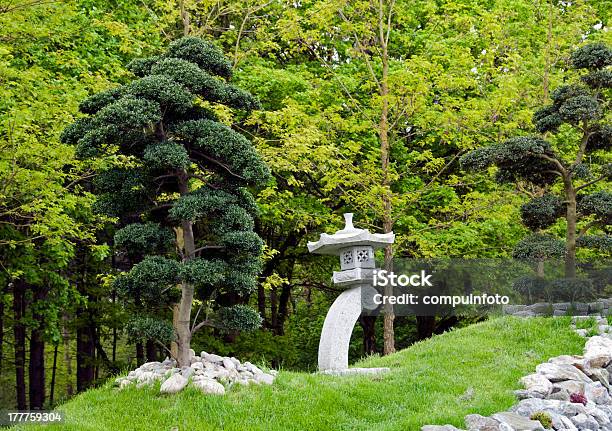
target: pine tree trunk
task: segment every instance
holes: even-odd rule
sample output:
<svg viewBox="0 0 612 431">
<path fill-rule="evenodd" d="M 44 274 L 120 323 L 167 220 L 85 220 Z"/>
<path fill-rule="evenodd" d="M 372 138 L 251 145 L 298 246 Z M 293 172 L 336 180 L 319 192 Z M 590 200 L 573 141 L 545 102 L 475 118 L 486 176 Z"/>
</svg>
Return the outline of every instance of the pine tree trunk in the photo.
<svg viewBox="0 0 612 431">
<path fill-rule="evenodd" d="M 26 354 L 25 356 L 26 333 L 25 326 L 21 321 L 25 311 L 25 283 L 20 280 L 13 281 L 13 300 L 14 322 L 13 326 L 14 332 L 14 347 L 16 388 L 16 397 L 17 409 L 21 410 L 25 410 L 27 406 L 26 395 L 25 368 Z"/>
<path fill-rule="evenodd" d="M 181 283 L 181 297 L 179 305 L 178 320 L 176 328 L 177 336 L 177 345 L 178 349 L 177 360 L 179 367 L 190 366 L 190 352 L 191 332 L 190 328 L 191 316 L 191 311 L 194 295 L 194 289 L 193 285 L 186 283 Z M 193 223 L 190 221 L 182 221 L 181 225 L 183 237 L 184 253 L 184 262 L 194 258 L 195 250 L 195 242 L 193 230 Z M 184 175 L 179 178 L 179 188 L 181 196 L 189 193 L 188 184 L 188 178 Z"/>
<path fill-rule="evenodd" d="M 574 278 L 576 275 L 576 253 L 577 207 L 575 190 L 571 186 L 566 188 L 567 205 L 566 212 L 567 227 L 566 242 L 565 273 L 565 278 Z"/>
<path fill-rule="evenodd" d="M 66 393 L 69 397 L 73 395 L 74 391 L 72 380 L 73 376 L 72 367 L 72 359 L 70 341 L 70 333 L 68 325 L 69 317 L 67 313 L 63 313 L 62 318 L 62 332 L 63 354 L 66 372 Z"/>
</svg>

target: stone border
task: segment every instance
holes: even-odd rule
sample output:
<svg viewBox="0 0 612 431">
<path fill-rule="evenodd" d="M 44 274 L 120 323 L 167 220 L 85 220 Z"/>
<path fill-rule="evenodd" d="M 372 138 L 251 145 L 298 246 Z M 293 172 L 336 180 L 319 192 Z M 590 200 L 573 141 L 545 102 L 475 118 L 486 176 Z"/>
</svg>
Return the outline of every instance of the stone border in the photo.
<svg viewBox="0 0 612 431">
<path fill-rule="evenodd" d="M 506 305 L 502 307 L 503 314 L 512 315 L 518 317 L 529 317 L 566 316 L 571 311 L 571 315 L 586 316 L 607 316 L 612 308 L 612 298 L 607 298 L 591 302 L 580 302 L 572 303 L 568 302 L 558 303 L 548 303 L 544 302 L 527 305 Z"/>
<path fill-rule="evenodd" d="M 521 382 L 526 389 L 514 392 L 520 401 L 508 411 L 496 413 L 488 417 L 475 414 L 465 416 L 465 423 L 468 431 L 542 431 L 546 429 L 574 431 L 612 431 L 612 338 L 611 327 L 605 317 L 597 316 L 594 323 L 598 335 L 587 338 L 583 356 L 564 355 L 552 358 L 547 362 L 537 365 L 535 373 L 522 377 Z M 462 431 L 451 425 L 427 425 L 422 427 L 420 431 Z M 540 421 L 530 419 L 535 413 L 550 419 L 552 423 L 552 428 L 544 428 Z M 587 332 L 576 328 L 576 322 L 590 317 L 575 316 L 572 321 L 573 328 L 579 335 L 586 336 Z"/>
</svg>

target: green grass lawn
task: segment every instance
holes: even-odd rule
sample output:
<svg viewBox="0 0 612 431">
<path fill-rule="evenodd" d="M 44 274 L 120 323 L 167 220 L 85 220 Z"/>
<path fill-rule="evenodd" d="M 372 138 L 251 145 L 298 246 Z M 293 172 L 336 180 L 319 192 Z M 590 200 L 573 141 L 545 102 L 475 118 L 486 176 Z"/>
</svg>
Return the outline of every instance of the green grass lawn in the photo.
<svg viewBox="0 0 612 431">
<path fill-rule="evenodd" d="M 204 395 L 190 388 L 177 395 L 165 396 L 158 393 L 159 385 L 143 390 L 132 388 L 119 391 L 109 382 L 106 386 L 83 393 L 59 408 L 65 412 L 65 424 L 44 427 L 48 429 L 83 430 L 170 430 L 174 427 L 181 431 L 217 429 L 240 430 L 419 430 L 421 425 L 449 423 L 463 428 L 463 417 L 470 413 L 490 414 L 510 407 L 515 401 L 512 390 L 519 388 L 518 379 L 534 370 L 535 366 L 553 356 L 581 353 L 585 341 L 569 329 L 569 318 L 545 318 L 523 319 L 503 317 L 434 337 L 390 356 L 369 358 L 355 365 L 371 367 L 391 366 L 391 372 L 382 376 L 363 376 L 337 377 L 281 371 L 273 386 L 234 387 L 224 396 Z"/>
</svg>

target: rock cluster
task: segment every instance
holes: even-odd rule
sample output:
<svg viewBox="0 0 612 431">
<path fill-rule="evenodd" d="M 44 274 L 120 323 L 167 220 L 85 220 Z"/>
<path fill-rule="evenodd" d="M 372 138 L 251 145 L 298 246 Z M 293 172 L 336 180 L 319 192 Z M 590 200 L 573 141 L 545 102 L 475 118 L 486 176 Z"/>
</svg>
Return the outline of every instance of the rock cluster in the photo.
<svg viewBox="0 0 612 431">
<path fill-rule="evenodd" d="M 254 384 L 272 384 L 277 373 L 274 369 L 267 373 L 249 362 L 242 363 L 234 357 L 224 357 L 202 351 L 198 357 L 191 349 L 191 363 L 190 367 L 177 368 L 175 359 L 167 359 L 162 362 L 149 362 L 132 371 L 125 377 L 120 377 L 115 380 L 115 385 L 121 388 L 134 384 L 138 387 L 152 384 L 157 381 L 161 381 L 160 392 L 170 394 L 179 392 L 189 385 L 209 394 L 224 394 L 226 389 L 235 384 L 245 385 Z"/>
<path fill-rule="evenodd" d="M 502 310 L 504 314 L 512 315 L 518 317 L 554 316 L 566 316 L 569 314 L 577 316 L 584 316 L 596 314 L 599 315 L 607 315 L 609 311 L 612 311 L 612 298 L 605 298 L 597 301 L 586 303 L 580 303 L 576 302 L 572 304 L 568 302 L 558 303 L 538 303 L 527 305 L 507 305 L 503 306 Z"/>
<path fill-rule="evenodd" d="M 574 431 L 612 431 L 612 334 L 605 318 L 595 317 L 598 334 L 587 339 L 583 356 L 575 356 L 565 355 L 552 358 L 536 367 L 535 373 L 527 375 L 520 380 L 525 389 L 514 392 L 520 401 L 508 411 L 494 414 L 489 417 L 474 414 L 466 415 L 465 420 L 466 428 L 470 431 L 541 431 L 548 429 Z M 422 427 L 421 431 L 461 431 L 450 425 L 429 425 Z M 531 419 L 534 415 L 545 416 L 551 420 L 552 428 L 545 428 L 540 421 Z M 576 329 L 577 334 L 585 335 L 581 330 Z M 574 323 L 581 317 L 574 317 Z"/>
</svg>

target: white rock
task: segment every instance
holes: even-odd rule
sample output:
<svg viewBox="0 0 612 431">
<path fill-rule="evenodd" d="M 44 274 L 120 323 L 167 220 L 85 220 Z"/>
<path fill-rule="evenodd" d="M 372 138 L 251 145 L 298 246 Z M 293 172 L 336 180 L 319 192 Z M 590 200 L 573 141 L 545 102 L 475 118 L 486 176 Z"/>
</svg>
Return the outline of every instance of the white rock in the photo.
<svg viewBox="0 0 612 431">
<path fill-rule="evenodd" d="M 196 356 L 195 351 L 193 349 L 189 349 L 190 354 L 190 358 L 192 358 L 192 357 Z"/>
<path fill-rule="evenodd" d="M 261 373 L 263 374 L 259 374 L 255 375 L 255 380 L 256 382 L 270 385 L 273 384 L 274 380 L 274 376 L 270 375 L 271 374 Z"/>
<path fill-rule="evenodd" d="M 592 381 L 581 371 L 571 365 L 563 364 L 543 363 L 536 366 L 536 372 L 541 374 L 553 383 L 565 380 L 579 380 L 587 382 Z"/>
<path fill-rule="evenodd" d="M 579 414 L 570 418 L 573 423 L 581 430 L 597 431 L 599 428 L 597 421 L 591 417 L 584 414 Z"/>
<path fill-rule="evenodd" d="M 593 368 L 605 368 L 612 360 L 612 340 L 601 336 L 595 336 L 588 339 L 585 346 L 584 362 L 585 366 Z"/>
<path fill-rule="evenodd" d="M 204 378 L 193 381 L 192 385 L 200 390 L 205 393 L 210 394 L 214 394 L 221 395 L 225 394 L 225 387 L 220 383 L 213 380 Z"/>
<path fill-rule="evenodd" d="M 597 404 L 609 404 L 611 401 L 611 399 L 607 389 L 599 382 L 594 382 L 585 386 L 584 394 L 588 400 L 593 402 Z"/>
<path fill-rule="evenodd" d="M 205 352 L 203 352 L 202 359 L 213 363 L 222 363 L 224 358 L 218 355 L 214 354 L 209 354 Z"/>
<path fill-rule="evenodd" d="M 548 396 L 552 392 L 553 386 L 551 382 L 545 377 L 541 374 L 531 374 L 522 378 L 520 381 L 525 387 L 528 391 L 533 392 L 540 394 L 544 397 Z"/>
<path fill-rule="evenodd" d="M 222 362 L 225 369 L 229 370 L 233 370 L 237 367 L 236 366 L 233 361 L 232 362 L 230 358 L 224 358 Z"/>
<path fill-rule="evenodd" d="M 245 362 L 244 365 L 245 368 L 250 372 L 255 375 L 258 374 L 262 374 L 263 372 L 262 370 L 255 365 L 249 362 Z"/>
<path fill-rule="evenodd" d="M 177 373 L 168 378 L 167 380 L 162 383 L 160 390 L 161 393 L 165 393 L 172 394 L 180 392 L 188 383 L 188 379 Z"/>
<path fill-rule="evenodd" d="M 276 370 L 270 370 L 269 373 L 270 374 L 273 376 L 277 376 L 278 375 L 278 371 Z"/>
<path fill-rule="evenodd" d="M 204 366 L 202 362 L 196 362 L 191 364 L 191 368 L 195 370 L 203 370 L 204 368 Z"/>
</svg>

